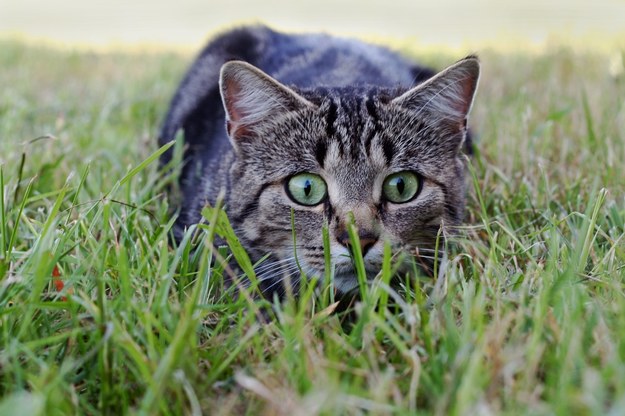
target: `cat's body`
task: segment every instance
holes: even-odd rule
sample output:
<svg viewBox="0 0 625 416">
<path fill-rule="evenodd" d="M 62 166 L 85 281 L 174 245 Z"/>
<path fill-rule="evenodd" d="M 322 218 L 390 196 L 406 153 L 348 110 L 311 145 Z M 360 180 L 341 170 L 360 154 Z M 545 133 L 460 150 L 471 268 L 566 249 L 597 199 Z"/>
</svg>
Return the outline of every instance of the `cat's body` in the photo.
<svg viewBox="0 0 625 416">
<path fill-rule="evenodd" d="M 308 275 L 324 275 L 322 226 L 328 224 L 337 291 L 346 293 L 357 285 L 350 257 L 350 244 L 346 229 L 348 214 L 354 217 L 369 279 L 380 270 L 384 241 L 390 242 L 393 249 L 413 253 L 416 248 L 427 258 L 442 225 L 458 225 L 464 208 L 465 178 L 462 150 L 467 135 L 466 121 L 479 75 L 479 64 L 475 58 L 465 59 L 438 76 L 384 48 L 324 35 L 285 35 L 260 26 L 230 31 L 208 44 L 188 72 L 172 102 L 160 136 L 161 143 L 168 141 L 182 128 L 187 146 L 181 181 L 183 200 L 175 233 L 179 239 L 184 229 L 200 220 L 200 209 L 207 203 L 214 204 L 220 191 L 225 191 L 226 210 L 241 242 L 255 261 L 270 253 L 268 262 L 258 268 L 265 291 L 282 290 L 280 283 L 286 276 L 297 282 L 301 269 Z M 297 260 L 293 256 L 291 216 L 294 212 Z M 424 88 L 414 87 L 429 79 Z"/>
</svg>

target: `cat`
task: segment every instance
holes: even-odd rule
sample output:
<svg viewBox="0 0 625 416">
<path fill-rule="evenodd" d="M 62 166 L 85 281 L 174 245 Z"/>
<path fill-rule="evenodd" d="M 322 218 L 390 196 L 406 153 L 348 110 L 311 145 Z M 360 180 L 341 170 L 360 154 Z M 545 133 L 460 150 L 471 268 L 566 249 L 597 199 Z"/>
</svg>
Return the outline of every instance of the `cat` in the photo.
<svg viewBox="0 0 625 416">
<path fill-rule="evenodd" d="M 323 277 L 325 268 L 322 229 L 327 224 L 336 293 L 340 296 L 354 291 L 358 284 L 351 256 L 354 251 L 347 230 L 349 217 L 358 229 L 359 247 L 364 259 L 367 279 L 373 279 L 381 268 L 385 242 L 396 252 L 405 252 L 408 258 L 420 254 L 419 262 L 427 273 L 441 229 L 461 224 L 465 203 L 465 156 L 472 149 L 467 119 L 477 87 L 480 70 L 479 58 L 471 55 L 438 73 L 416 64 L 385 47 L 323 34 L 284 34 L 260 25 L 235 29 L 218 36 L 206 46 L 189 69 L 172 100 L 160 133 L 160 144 L 166 144 L 182 130 L 186 146 L 180 180 L 182 200 L 174 234 L 178 241 L 189 226 L 199 222 L 202 206 L 215 204 L 219 192 L 225 191 L 225 208 L 236 234 L 254 262 L 270 255 L 256 270 L 263 292 L 269 296 L 284 293 L 286 280 L 296 285 L 302 275 Z M 171 152 L 165 154 L 161 163 L 169 163 Z"/>
</svg>

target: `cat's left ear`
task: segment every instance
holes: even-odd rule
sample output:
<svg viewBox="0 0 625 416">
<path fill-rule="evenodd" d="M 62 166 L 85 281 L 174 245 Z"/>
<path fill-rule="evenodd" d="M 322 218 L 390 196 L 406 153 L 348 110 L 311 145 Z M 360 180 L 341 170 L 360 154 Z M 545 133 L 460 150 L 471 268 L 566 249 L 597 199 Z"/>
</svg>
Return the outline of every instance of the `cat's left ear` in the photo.
<svg viewBox="0 0 625 416">
<path fill-rule="evenodd" d="M 392 103 L 417 112 L 426 114 L 430 117 L 434 117 L 444 122 L 449 122 L 452 129 L 465 130 L 467 117 L 472 105 L 479 79 L 480 65 L 477 56 L 470 56 L 445 69 L 426 81 L 394 99 Z"/>
<path fill-rule="evenodd" d="M 259 69 L 248 63 L 241 61 L 231 61 L 224 64 L 221 69 L 219 85 L 226 116 L 228 135 L 234 143 L 240 138 L 254 136 L 255 131 L 265 123 L 270 123 L 275 117 L 290 111 L 296 111 L 307 108 L 316 108 L 313 104 L 286 86 L 280 83 Z"/>
</svg>

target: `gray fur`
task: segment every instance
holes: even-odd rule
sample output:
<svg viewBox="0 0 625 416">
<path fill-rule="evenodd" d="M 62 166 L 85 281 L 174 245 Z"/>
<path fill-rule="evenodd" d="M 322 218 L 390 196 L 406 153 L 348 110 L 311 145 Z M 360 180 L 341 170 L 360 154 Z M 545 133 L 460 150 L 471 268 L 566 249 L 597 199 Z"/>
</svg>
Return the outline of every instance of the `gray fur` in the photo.
<svg viewBox="0 0 625 416">
<path fill-rule="evenodd" d="M 372 278 L 380 270 L 384 243 L 388 241 L 395 252 L 422 253 L 426 270 L 440 228 L 455 226 L 461 222 L 465 201 L 465 169 L 462 151 L 467 134 L 466 122 L 479 77 L 479 63 L 476 57 L 466 58 L 420 84 L 414 82 L 417 71 L 427 72 L 384 48 L 322 35 L 282 35 L 264 28 L 250 28 L 224 35 L 208 46 L 187 76 L 173 103 L 161 137 L 164 141 L 178 129 L 198 131 L 197 125 L 203 125 L 208 131 L 186 139 L 190 147 L 181 185 L 185 194 L 177 233 L 199 220 L 199 212 L 206 202 L 213 204 L 220 191 L 225 191 L 227 212 L 239 238 L 254 261 L 270 253 L 269 263 L 259 266 L 257 271 L 266 292 L 281 291 L 285 277 L 296 283 L 300 273 L 293 255 L 295 243 L 299 265 L 308 276 L 324 276 L 322 230 L 324 223 L 329 225 L 332 260 L 337 288 L 340 293 L 351 291 L 357 285 L 346 237 L 346 219 L 352 213 L 359 231 L 368 277 Z M 328 197 L 318 206 L 304 206 L 293 201 L 286 190 L 286 182 L 294 175 L 303 172 L 318 174 L 327 183 Z M 422 179 L 420 193 L 407 203 L 395 204 L 385 200 L 382 191 L 383 180 L 391 174 L 402 171 L 413 171 Z M 229 38 L 245 37 L 247 46 L 236 54 L 224 54 Z M 192 111 L 203 99 L 212 110 L 200 117 Z M 217 92 L 223 105 L 219 106 L 206 98 Z M 296 242 L 292 241 L 291 215 L 294 210 Z M 218 75 L 214 68 L 221 62 L 232 61 L 220 66 Z M 218 128 L 217 117 L 226 127 Z"/>
</svg>

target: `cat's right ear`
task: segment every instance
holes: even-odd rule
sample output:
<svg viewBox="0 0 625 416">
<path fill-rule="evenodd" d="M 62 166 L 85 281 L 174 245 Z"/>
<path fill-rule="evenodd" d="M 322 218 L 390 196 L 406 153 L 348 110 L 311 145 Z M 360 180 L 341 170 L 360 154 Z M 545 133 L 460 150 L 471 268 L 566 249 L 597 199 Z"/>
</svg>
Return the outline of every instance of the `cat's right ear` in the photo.
<svg viewBox="0 0 625 416">
<path fill-rule="evenodd" d="M 254 136 L 255 131 L 265 123 L 270 122 L 277 116 L 286 112 L 300 110 L 306 108 L 314 108 L 315 106 L 292 90 L 280 83 L 251 64 L 241 61 L 231 61 L 224 64 L 221 69 L 219 83 L 222 100 L 226 114 L 226 122 L 228 134 L 233 143 L 242 138 Z"/>
</svg>

